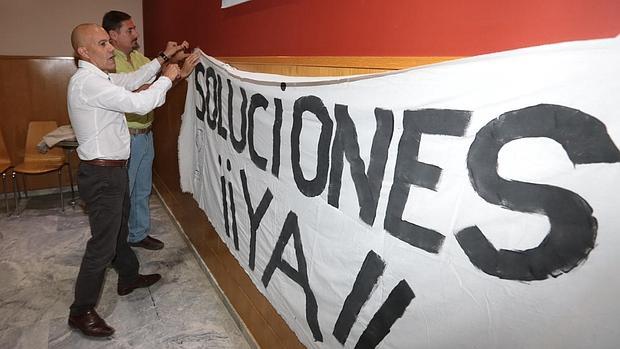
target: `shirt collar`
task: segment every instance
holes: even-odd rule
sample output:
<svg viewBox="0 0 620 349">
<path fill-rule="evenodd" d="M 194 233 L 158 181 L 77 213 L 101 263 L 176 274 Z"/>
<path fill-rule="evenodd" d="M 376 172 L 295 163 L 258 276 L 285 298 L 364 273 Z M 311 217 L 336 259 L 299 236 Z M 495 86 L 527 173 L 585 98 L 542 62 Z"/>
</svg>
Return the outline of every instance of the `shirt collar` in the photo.
<svg viewBox="0 0 620 349">
<path fill-rule="evenodd" d="M 122 51 L 118 49 L 115 49 L 114 53 L 116 57 L 122 58 L 123 60 L 128 61 L 129 58 L 136 54 L 137 51 L 136 50 L 132 50 L 129 54 L 129 55 L 126 54 Z"/>
<path fill-rule="evenodd" d="M 86 69 L 106 79 L 109 79 L 109 75 L 91 63 L 83 60 L 79 60 L 78 63 L 78 67 Z"/>
<path fill-rule="evenodd" d="M 114 54 L 116 56 L 121 58 L 125 60 L 127 60 L 128 57 L 127 56 L 124 52 L 118 49 L 115 49 Z M 131 51 L 130 54 L 131 56 Z"/>
</svg>

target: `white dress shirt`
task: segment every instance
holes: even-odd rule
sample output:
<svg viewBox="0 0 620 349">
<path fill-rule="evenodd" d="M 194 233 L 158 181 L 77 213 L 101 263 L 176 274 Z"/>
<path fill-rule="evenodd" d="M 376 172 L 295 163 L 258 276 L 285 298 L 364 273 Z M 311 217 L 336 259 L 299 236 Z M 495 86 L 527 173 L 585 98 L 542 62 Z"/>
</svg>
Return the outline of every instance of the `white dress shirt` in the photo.
<svg viewBox="0 0 620 349">
<path fill-rule="evenodd" d="M 136 93 L 132 92 L 154 77 L 161 67 L 156 58 L 133 73 L 107 74 L 89 62 L 79 60 L 78 65 L 78 71 L 71 77 L 68 87 L 68 109 L 70 120 L 79 144 L 77 151 L 79 158 L 83 160 L 101 159 L 116 160 L 125 160 L 129 158 L 130 152 L 130 137 L 124 113 L 145 114 L 164 103 L 166 94 L 172 85 L 171 79 L 163 76 L 158 79 L 147 89 Z"/>
</svg>

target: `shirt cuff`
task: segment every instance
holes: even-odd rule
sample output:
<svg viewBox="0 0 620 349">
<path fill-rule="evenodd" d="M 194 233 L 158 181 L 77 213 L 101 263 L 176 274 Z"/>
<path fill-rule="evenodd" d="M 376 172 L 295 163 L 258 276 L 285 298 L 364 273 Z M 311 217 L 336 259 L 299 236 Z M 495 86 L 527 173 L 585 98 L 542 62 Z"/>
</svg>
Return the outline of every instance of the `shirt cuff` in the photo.
<svg viewBox="0 0 620 349">
<path fill-rule="evenodd" d="M 153 77 L 156 76 L 161 69 L 162 67 L 157 58 L 152 60 L 147 64 L 149 72 L 151 73 Z"/>
<path fill-rule="evenodd" d="M 159 77 L 157 81 L 162 81 L 161 83 L 163 87 L 167 90 L 171 88 L 172 84 L 172 80 L 171 79 L 163 75 Z"/>
</svg>

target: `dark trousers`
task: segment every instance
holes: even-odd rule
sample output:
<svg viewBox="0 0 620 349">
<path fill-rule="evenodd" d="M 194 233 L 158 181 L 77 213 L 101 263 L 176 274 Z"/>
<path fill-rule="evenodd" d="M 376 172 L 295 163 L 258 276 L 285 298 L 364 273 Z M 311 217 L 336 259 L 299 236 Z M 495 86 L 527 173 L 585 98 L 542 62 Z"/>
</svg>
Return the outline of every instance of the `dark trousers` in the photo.
<svg viewBox="0 0 620 349">
<path fill-rule="evenodd" d="M 75 299 L 70 308 L 70 315 L 79 315 L 96 306 L 103 284 L 106 268 L 111 264 L 117 271 L 119 275 L 119 284 L 128 284 L 134 282 L 138 275 L 139 263 L 134 253 L 127 243 L 129 208 L 130 204 L 128 190 L 128 176 L 126 167 L 107 167 L 91 165 L 82 162 L 79 167 L 78 176 L 78 185 L 80 197 L 85 203 L 88 212 L 91 236 L 87 243 L 75 286 Z"/>
</svg>

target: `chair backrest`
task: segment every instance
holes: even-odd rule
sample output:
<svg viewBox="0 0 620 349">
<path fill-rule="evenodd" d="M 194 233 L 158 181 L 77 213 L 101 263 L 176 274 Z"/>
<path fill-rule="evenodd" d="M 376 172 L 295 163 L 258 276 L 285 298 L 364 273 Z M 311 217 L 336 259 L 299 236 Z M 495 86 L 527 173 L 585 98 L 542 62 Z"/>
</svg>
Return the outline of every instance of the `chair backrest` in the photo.
<svg viewBox="0 0 620 349">
<path fill-rule="evenodd" d="M 0 172 L 5 170 L 5 169 L 10 167 L 12 164 L 11 158 L 6 147 L 6 146 L 1 129 L 0 131 Z"/>
<path fill-rule="evenodd" d="M 56 121 L 31 121 L 29 123 L 25 149 L 24 162 L 33 161 L 40 161 L 61 162 L 65 162 L 65 154 L 62 148 L 56 147 L 50 149 L 45 153 L 40 153 L 36 146 L 42 141 L 44 135 L 58 128 Z"/>
</svg>

